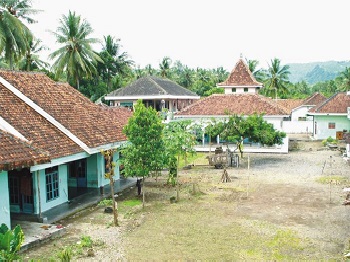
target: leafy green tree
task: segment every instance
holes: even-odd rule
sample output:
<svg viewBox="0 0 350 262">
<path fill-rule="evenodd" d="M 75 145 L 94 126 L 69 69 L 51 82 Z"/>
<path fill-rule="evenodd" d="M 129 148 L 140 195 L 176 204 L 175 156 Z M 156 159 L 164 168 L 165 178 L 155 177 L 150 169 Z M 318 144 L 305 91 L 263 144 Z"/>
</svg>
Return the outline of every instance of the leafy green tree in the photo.
<svg viewBox="0 0 350 262">
<path fill-rule="evenodd" d="M 181 155 L 185 160 L 185 165 L 187 165 L 187 157 L 189 153 L 195 153 L 194 146 L 196 143 L 196 136 L 192 130 L 192 126 L 191 128 L 192 121 L 186 120 L 182 121 L 171 122 L 165 127 L 164 132 L 164 142 L 166 150 L 165 152 L 166 156 L 166 160 L 168 164 L 169 170 L 169 176 L 168 183 L 174 185 L 177 183 L 177 178 L 179 161 Z"/>
<path fill-rule="evenodd" d="M 146 108 L 140 99 L 138 100 L 132 117 L 129 118 L 128 123 L 124 128 L 123 131 L 126 135 L 130 143 L 122 150 L 123 157 L 124 171 L 124 176 L 135 176 L 144 178 L 150 176 L 151 171 L 159 170 L 164 165 L 164 150 L 165 152 L 164 142 L 162 136 L 164 126 L 160 117 L 156 110 L 151 107 Z"/>
<path fill-rule="evenodd" d="M 274 58 L 269 65 L 269 67 L 266 73 L 265 86 L 264 91 L 265 89 L 265 94 L 269 96 L 275 97 L 277 98 L 279 94 L 284 95 L 288 93 L 287 85 L 289 81 L 289 74 L 290 74 L 288 65 L 281 66 L 280 60 L 276 58 Z"/>
<path fill-rule="evenodd" d="M 56 59 L 53 65 L 53 69 L 58 77 L 65 71 L 67 75 L 67 80 L 72 79 L 79 90 L 79 82 L 83 77 L 90 78 L 97 73 L 96 64 L 99 62 L 103 63 L 103 60 L 92 49 L 92 44 L 99 42 L 98 39 L 87 37 L 94 31 L 86 20 L 81 21 L 81 17 L 72 12 L 70 10 L 68 16 L 63 15 L 60 21 L 60 25 L 57 29 L 57 31 L 52 33 L 56 38 L 56 42 L 63 45 L 57 50 L 50 54 L 49 59 Z"/>
<path fill-rule="evenodd" d="M 223 122 L 221 127 L 215 129 L 221 131 L 220 136 L 225 140 L 230 142 L 234 142 L 237 144 L 237 148 L 240 152 L 242 157 L 243 157 L 242 143 L 244 138 L 248 138 L 252 142 L 256 143 L 260 143 L 268 145 L 278 144 L 282 144 L 286 134 L 282 132 L 275 130 L 272 124 L 265 121 L 262 115 L 253 114 L 247 117 L 236 115 L 235 114 L 230 116 L 227 122 Z"/>
</svg>

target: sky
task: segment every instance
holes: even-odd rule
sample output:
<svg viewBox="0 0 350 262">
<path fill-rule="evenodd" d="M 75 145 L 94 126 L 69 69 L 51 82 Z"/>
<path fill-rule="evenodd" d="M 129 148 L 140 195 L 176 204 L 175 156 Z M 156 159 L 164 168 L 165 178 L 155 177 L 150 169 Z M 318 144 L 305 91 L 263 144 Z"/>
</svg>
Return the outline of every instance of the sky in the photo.
<svg viewBox="0 0 350 262">
<path fill-rule="evenodd" d="M 191 68 L 204 68 L 211 69 L 219 67 L 231 71 L 240 57 L 247 59 L 259 61 L 259 67 L 266 68 L 273 58 L 279 58 L 282 64 L 293 63 L 319 62 L 332 60 L 339 61 L 350 61 L 350 36 L 349 32 L 350 18 L 348 12 L 350 5 L 349 0 L 239 0 L 101 0 L 97 1 L 85 0 L 32 0 L 33 9 L 43 10 L 33 17 L 39 22 L 29 26 L 34 35 L 42 40 L 43 44 L 49 47 L 50 51 L 42 55 L 43 59 L 47 61 L 47 54 L 54 51 L 59 47 L 55 42 L 55 37 L 48 31 L 55 31 L 59 25 L 59 20 L 71 10 L 89 22 L 94 31 L 91 37 L 103 40 L 104 36 L 110 35 L 121 39 L 122 51 L 127 52 L 136 65 L 142 68 L 149 64 L 154 68 L 159 68 L 159 64 L 164 57 L 170 57 L 172 61 L 179 61 Z M 101 51 L 102 43 L 93 47 L 97 51 Z"/>
</svg>

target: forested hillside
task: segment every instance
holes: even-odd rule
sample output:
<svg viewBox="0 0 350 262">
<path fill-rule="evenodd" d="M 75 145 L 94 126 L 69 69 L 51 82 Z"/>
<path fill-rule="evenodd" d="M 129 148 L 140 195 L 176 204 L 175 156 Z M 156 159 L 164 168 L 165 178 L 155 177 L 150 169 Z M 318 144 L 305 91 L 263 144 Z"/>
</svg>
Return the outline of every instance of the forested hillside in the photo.
<svg viewBox="0 0 350 262">
<path fill-rule="evenodd" d="M 322 82 L 324 81 L 331 80 L 337 77 L 341 71 L 344 71 L 346 67 L 350 67 L 350 61 L 328 61 L 324 62 L 300 63 L 293 63 L 288 65 L 290 66 L 289 71 L 290 71 L 289 80 L 294 83 L 299 82 L 303 80 L 310 84 L 314 84 L 318 82 Z"/>
</svg>

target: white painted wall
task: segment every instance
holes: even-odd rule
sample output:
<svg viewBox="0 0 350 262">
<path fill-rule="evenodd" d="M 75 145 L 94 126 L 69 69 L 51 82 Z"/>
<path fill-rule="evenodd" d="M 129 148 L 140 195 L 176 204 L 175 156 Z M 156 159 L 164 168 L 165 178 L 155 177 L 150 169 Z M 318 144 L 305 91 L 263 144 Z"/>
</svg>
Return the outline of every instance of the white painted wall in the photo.
<svg viewBox="0 0 350 262">
<path fill-rule="evenodd" d="M 312 106 L 300 106 L 302 107 L 298 107 L 292 110 L 291 116 L 291 120 L 294 121 L 298 121 L 298 118 L 301 117 L 307 117 L 307 120 L 312 121 L 312 116 L 307 116 L 307 114 L 310 108 L 312 108 Z"/>
<path fill-rule="evenodd" d="M 10 212 L 9 195 L 8 176 L 8 175 L 7 171 L 0 171 L 0 185 L 1 189 L 0 206 L 1 210 L 0 211 L 0 226 L 3 222 L 9 228 L 11 228 L 11 219 Z"/>
<path fill-rule="evenodd" d="M 224 90 L 225 90 L 225 94 L 256 94 L 257 92 L 257 87 L 225 87 Z M 232 88 L 235 88 L 236 90 L 236 92 L 232 92 Z M 248 91 L 246 92 L 245 93 L 244 88 L 248 88 Z"/>
<path fill-rule="evenodd" d="M 294 134 L 305 134 L 310 133 L 310 135 L 313 134 L 313 121 L 283 121 L 283 125 L 282 130 L 287 133 Z"/>
</svg>

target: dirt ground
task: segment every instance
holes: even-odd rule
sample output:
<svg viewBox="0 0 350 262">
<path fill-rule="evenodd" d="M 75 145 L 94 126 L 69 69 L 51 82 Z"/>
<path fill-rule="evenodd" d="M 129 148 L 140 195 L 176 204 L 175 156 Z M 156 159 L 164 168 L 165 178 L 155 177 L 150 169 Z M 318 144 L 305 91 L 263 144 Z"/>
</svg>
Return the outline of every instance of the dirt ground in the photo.
<svg viewBox="0 0 350 262">
<path fill-rule="evenodd" d="M 59 222 L 67 228 L 67 234 L 61 238 L 49 242 L 42 246 L 29 250 L 22 254 L 25 260 L 56 260 L 64 248 L 69 247 L 73 250 L 73 260 L 86 261 L 101 260 L 171 260 L 194 259 L 198 260 L 235 259 L 282 260 L 315 260 L 342 259 L 345 252 L 349 249 L 350 231 L 350 206 L 342 205 L 345 198 L 344 187 L 350 187 L 350 166 L 343 160 L 339 151 L 324 150 L 319 142 L 303 142 L 298 149 L 287 154 L 245 154 L 240 167 L 226 169 L 232 182 L 224 183 L 219 182 L 224 170 L 206 166 L 206 159 L 195 161 L 192 169 L 180 171 L 179 203 L 171 204 L 169 198 L 177 195 L 176 188 L 164 185 L 166 176 L 146 179 L 144 188 L 146 203 L 144 209 L 140 203 L 141 197 L 136 196 L 136 188 L 131 188 L 118 197 L 120 226 L 116 228 L 111 226 L 112 216 L 103 212 L 105 207 L 95 206 Z M 82 247 L 81 242 L 82 237 L 90 237 L 94 244 L 90 247 Z M 127 200 L 135 201 L 135 205 L 127 205 Z"/>
</svg>

